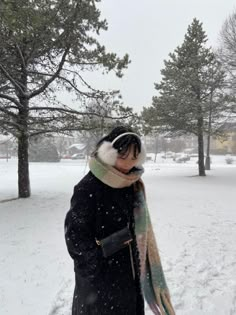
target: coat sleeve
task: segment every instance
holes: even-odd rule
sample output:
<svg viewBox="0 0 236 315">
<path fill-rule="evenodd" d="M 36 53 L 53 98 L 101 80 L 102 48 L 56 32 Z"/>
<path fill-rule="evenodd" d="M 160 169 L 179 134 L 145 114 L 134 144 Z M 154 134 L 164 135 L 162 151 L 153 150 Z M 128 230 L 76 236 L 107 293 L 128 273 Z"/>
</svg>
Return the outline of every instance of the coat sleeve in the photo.
<svg viewBox="0 0 236 315">
<path fill-rule="evenodd" d="M 102 252 L 96 243 L 95 238 L 95 219 L 96 203 L 92 194 L 85 189 L 75 186 L 73 195 L 71 199 L 71 207 L 66 216 L 65 221 L 65 238 L 68 251 L 70 255 L 73 259 L 75 264 L 75 270 L 78 271 L 81 276 L 92 280 L 96 278 L 101 270 L 103 259 Z"/>
</svg>

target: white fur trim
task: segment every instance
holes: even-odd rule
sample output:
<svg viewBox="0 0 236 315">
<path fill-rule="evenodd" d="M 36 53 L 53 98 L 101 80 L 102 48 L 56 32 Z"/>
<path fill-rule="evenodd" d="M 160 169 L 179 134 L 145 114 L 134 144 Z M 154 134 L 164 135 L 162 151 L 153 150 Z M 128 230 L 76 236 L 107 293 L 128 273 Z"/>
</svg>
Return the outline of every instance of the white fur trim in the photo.
<svg viewBox="0 0 236 315">
<path fill-rule="evenodd" d="M 100 146 L 97 151 L 98 158 L 103 162 L 106 164 L 114 166 L 116 162 L 117 156 L 118 158 L 118 153 L 116 149 L 113 147 L 111 142 L 105 141 L 100 145 Z"/>
<path fill-rule="evenodd" d="M 144 163 L 146 159 L 146 151 L 143 145 L 141 143 L 141 151 L 138 156 L 137 166 L 142 166 Z"/>
<path fill-rule="evenodd" d="M 118 154 L 117 150 L 113 147 L 112 143 L 107 141 L 104 141 L 100 146 L 97 151 L 98 158 L 103 162 L 106 164 L 114 166 L 115 165 Z M 142 144 L 141 145 L 141 151 L 138 157 L 136 166 L 143 166 L 141 165 L 145 162 L 146 156 L 146 151 Z"/>
</svg>

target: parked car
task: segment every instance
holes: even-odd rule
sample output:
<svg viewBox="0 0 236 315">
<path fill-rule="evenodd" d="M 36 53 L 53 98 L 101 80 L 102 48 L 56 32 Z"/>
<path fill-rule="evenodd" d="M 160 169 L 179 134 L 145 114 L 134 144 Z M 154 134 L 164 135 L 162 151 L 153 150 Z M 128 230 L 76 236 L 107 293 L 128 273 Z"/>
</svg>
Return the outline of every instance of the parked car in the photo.
<svg viewBox="0 0 236 315">
<path fill-rule="evenodd" d="M 73 154 L 71 157 L 71 159 L 75 160 L 76 159 L 85 159 L 85 154 L 83 153 L 75 153 L 77 154 Z"/>
<path fill-rule="evenodd" d="M 63 154 L 65 155 L 62 155 L 62 159 L 71 159 L 71 155 L 67 154 Z"/>
<path fill-rule="evenodd" d="M 192 153 L 191 152 L 190 157 L 198 157 L 198 153 Z"/>
<path fill-rule="evenodd" d="M 190 156 L 186 154 L 187 155 L 183 155 L 176 158 L 175 160 L 177 163 L 181 163 L 184 162 L 185 164 L 185 162 L 190 160 Z"/>
<path fill-rule="evenodd" d="M 175 154 L 175 153 L 171 151 L 169 151 L 165 152 L 163 154 L 163 151 L 161 157 L 164 159 L 169 158 L 173 158 Z"/>
</svg>

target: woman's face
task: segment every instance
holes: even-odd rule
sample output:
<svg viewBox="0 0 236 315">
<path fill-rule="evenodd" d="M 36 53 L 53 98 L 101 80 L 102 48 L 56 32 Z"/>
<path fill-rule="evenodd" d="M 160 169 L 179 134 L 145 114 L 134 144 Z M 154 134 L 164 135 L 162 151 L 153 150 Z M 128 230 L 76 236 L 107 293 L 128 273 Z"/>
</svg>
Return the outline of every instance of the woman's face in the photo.
<svg viewBox="0 0 236 315">
<path fill-rule="evenodd" d="M 137 156 L 135 159 L 134 145 L 132 144 L 129 149 L 125 154 L 118 154 L 118 157 L 116 161 L 115 168 L 121 172 L 125 174 L 126 174 L 136 165 L 137 161 Z"/>
</svg>

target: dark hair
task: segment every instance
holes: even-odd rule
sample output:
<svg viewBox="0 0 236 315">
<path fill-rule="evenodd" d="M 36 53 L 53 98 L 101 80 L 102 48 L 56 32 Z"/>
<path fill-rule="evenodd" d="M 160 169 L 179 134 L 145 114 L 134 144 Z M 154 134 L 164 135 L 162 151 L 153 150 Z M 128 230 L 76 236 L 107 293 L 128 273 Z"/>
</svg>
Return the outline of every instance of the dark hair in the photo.
<svg viewBox="0 0 236 315">
<path fill-rule="evenodd" d="M 113 145 L 113 146 L 118 152 L 118 153 L 126 155 L 125 154 L 130 151 L 130 147 L 133 143 L 134 147 L 134 157 L 136 158 L 139 154 L 141 151 L 141 142 L 140 138 L 134 135 L 125 135 L 117 140 Z M 105 141 L 111 142 L 118 136 L 124 133 L 129 132 L 135 132 L 130 128 L 122 126 L 118 126 L 113 129 L 108 135 L 104 137 L 100 140 L 99 141 L 96 146 L 96 150 L 98 149 L 101 144 Z"/>
</svg>

